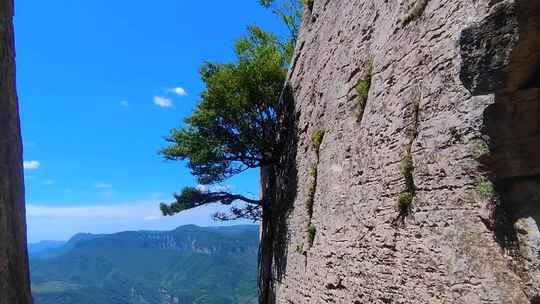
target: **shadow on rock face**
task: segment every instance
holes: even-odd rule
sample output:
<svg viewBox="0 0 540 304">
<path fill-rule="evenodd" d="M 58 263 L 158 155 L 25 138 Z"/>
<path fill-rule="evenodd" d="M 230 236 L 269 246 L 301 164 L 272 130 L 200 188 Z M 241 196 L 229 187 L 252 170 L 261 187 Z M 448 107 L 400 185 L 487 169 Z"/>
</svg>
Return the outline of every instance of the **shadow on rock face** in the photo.
<svg viewBox="0 0 540 304">
<path fill-rule="evenodd" d="M 296 167 L 297 135 L 297 123 L 298 117 L 295 113 L 295 106 L 294 93 L 291 86 L 287 84 L 282 94 L 278 116 L 280 129 L 276 141 L 281 151 L 277 166 L 273 171 L 271 181 L 268 185 L 267 193 L 270 203 L 266 219 L 263 218 L 262 229 L 259 274 L 259 303 L 275 304 L 275 286 L 282 278 L 286 271 L 289 240 L 288 231 L 288 220 L 297 194 L 297 171 Z"/>
<path fill-rule="evenodd" d="M 487 107 L 484 113 L 483 133 L 489 140 L 489 156 L 481 159 L 487 174 L 494 185 L 495 192 L 492 201 L 492 228 L 495 238 L 503 250 L 513 257 L 511 264 L 513 270 L 524 282 L 523 290 L 532 303 L 540 303 L 540 152 L 540 83 L 540 1 L 505 1 L 495 4 L 487 17 L 463 31 L 460 40 L 462 62 L 460 77 L 465 87 L 474 95 L 494 94 L 494 103 Z"/>
<path fill-rule="evenodd" d="M 491 10 L 489 15 L 479 22 L 464 30 L 461 34 L 459 44 L 460 44 L 462 64 L 460 72 L 460 78 L 467 89 L 474 95 L 481 95 L 490 94 L 501 91 L 514 91 L 529 87 L 537 86 L 540 81 L 540 76 L 538 72 L 540 68 L 540 37 L 540 1 L 516 0 L 518 1 L 503 1 L 494 5 Z"/>
</svg>

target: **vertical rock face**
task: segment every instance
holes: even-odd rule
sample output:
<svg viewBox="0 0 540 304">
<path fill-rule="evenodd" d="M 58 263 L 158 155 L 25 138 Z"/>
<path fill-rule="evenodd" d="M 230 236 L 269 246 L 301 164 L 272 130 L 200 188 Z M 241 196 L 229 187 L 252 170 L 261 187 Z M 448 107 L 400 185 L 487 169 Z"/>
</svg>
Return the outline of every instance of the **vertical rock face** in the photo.
<svg viewBox="0 0 540 304">
<path fill-rule="evenodd" d="M 22 153 L 15 79 L 15 55 L 12 19 L 13 13 L 13 2 L 9 0 L 0 0 L 0 304 L 27 304 L 32 303 L 30 291 L 26 245 L 26 233 L 24 199 L 24 187 L 22 167 Z"/>
<path fill-rule="evenodd" d="M 291 141 L 277 183 L 283 194 L 280 211 L 285 220 L 276 230 L 286 250 L 275 250 L 274 302 L 282 303 L 540 303 L 540 107 L 540 14 L 538 1 L 462 0 L 315 0 L 312 10 L 306 13 L 290 74 L 291 95 L 286 98 L 293 106 L 286 119 L 288 129 L 281 136 Z M 313 143 L 316 131 L 325 131 L 319 147 Z"/>
</svg>

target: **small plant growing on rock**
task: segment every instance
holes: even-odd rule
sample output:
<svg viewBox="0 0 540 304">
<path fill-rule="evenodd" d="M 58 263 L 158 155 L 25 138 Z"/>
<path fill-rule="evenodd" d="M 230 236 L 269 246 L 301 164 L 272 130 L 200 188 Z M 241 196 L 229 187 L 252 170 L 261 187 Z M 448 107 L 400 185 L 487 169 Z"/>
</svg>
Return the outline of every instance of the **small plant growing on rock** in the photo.
<svg viewBox="0 0 540 304">
<path fill-rule="evenodd" d="M 413 199 L 413 194 L 409 192 L 404 192 L 399 195 L 399 196 L 397 200 L 396 208 L 400 215 L 406 215 L 410 213 L 412 205 Z"/>
<path fill-rule="evenodd" d="M 306 201 L 306 209 L 308 213 L 310 220 L 313 214 L 313 208 L 315 196 L 316 188 L 316 180 L 312 181 L 308 190 L 308 197 Z"/>
<path fill-rule="evenodd" d="M 478 182 L 475 188 L 476 193 L 477 193 L 482 200 L 491 200 L 495 195 L 495 190 L 492 182 L 486 178 L 485 177 L 481 177 Z"/>
<path fill-rule="evenodd" d="M 404 178 L 406 183 L 407 190 L 399 195 L 396 202 L 396 208 L 398 215 L 392 224 L 404 225 L 404 221 L 406 217 L 412 214 L 412 203 L 414 199 L 416 188 L 413 177 L 414 165 L 413 159 L 409 148 L 406 154 L 401 161 L 400 166 L 400 171 Z"/>
<path fill-rule="evenodd" d="M 414 193 L 415 189 L 415 187 L 413 177 L 414 165 L 412 156 L 410 152 L 408 152 L 401 161 L 400 165 L 400 169 L 401 173 L 405 179 L 407 188 L 410 193 Z"/>
<path fill-rule="evenodd" d="M 480 140 L 476 141 L 473 147 L 472 152 L 474 159 L 479 160 L 480 160 L 484 157 L 489 155 L 490 152 L 489 147 L 483 140 Z"/>
<path fill-rule="evenodd" d="M 314 0 L 302 0 L 302 4 L 310 11 L 314 10 L 313 9 L 314 4 Z"/>
<path fill-rule="evenodd" d="M 305 253 L 304 249 L 304 245 L 303 244 L 299 244 L 298 246 L 297 244 L 295 251 L 300 254 L 304 254 Z"/>
<path fill-rule="evenodd" d="M 319 153 L 322 142 L 325 134 L 325 130 L 317 130 L 312 134 L 311 138 L 312 146 L 316 153 L 317 157 L 316 163 L 312 165 L 310 169 L 309 174 L 312 178 L 308 191 L 308 196 L 306 202 L 306 207 L 309 219 L 308 223 L 307 234 L 308 241 L 309 247 L 311 247 L 315 238 L 316 230 L 315 226 L 311 222 L 313 214 L 313 210 L 315 195 L 317 188 L 317 182 L 319 158 Z"/>
<path fill-rule="evenodd" d="M 407 13 L 401 18 L 401 22 L 402 26 L 404 26 L 421 16 L 427 6 L 428 0 L 414 0 L 414 1 L 411 6 L 410 4 Z"/>
<path fill-rule="evenodd" d="M 364 113 L 368 98 L 372 80 L 373 74 L 373 59 L 369 59 L 367 64 L 365 76 L 359 80 L 355 87 L 357 95 L 356 102 L 356 115 L 358 120 L 360 121 Z"/>
<path fill-rule="evenodd" d="M 392 221 L 392 225 L 396 227 L 403 227 L 405 224 L 405 218 L 412 214 L 412 206 L 414 198 L 414 194 L 410 192 L 403 192 L 398 196 L 395 207 L 398 214 L 396 218 Z"/>
<path fill-rule="evenodd" d="M 310 224 L 309 225 L 307 230 L 308 232 L 308 241 L 309 247 L 312 247 L 313 245 L 316 234 L 316 228 L 312 223 Z"/>
<path fill-rule="evenodd" d="M 325 134 L 325 131 L 323 130 L 317 130 L 312 134 L 311 139 L 313 148 L 317 154 L 318 156 L 320 148 Z"/>
<path fill-rule="evenodd" d="M 313 165 L 310 169 L 309 174 L 312 178 L 316 179 L 318 174 L 317 165 Z"/>
<path fill-rule="evenodd" d="M 313 207 L 314 203 L 317 184 L 317 177 L 318 173 L 317 169 L 317 165 L 316 164 L 311 167 L 309 174 L 312 178 L 308 191 L 308 197 L 305 204 L 310 219 L 311 219 L 313 212 Z"/>
<path fill-rule="evenodd" d="M 400 170 L 403 176 L 406 176 L 411 175 L 414 169 L 414 165 L 412 157 L 413 156 L 409 153 L 407 153 L 403 158 L 401 161 L 400 166 Z"/>
</svg>

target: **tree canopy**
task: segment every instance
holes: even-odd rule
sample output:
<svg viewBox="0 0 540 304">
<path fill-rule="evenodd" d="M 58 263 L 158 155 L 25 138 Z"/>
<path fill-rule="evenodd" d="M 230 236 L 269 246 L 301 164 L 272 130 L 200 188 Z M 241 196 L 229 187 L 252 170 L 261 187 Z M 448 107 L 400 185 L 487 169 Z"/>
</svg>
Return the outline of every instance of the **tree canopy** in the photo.
<svg viewBox="0 0 540 304">
<path fill-rule="evenodd" d="M 290 40 L 296 41 L 298 34 L 300 28 L 302 15 L 304 8 L 306 0 L 259 0 L 259 4 L 264 7 L 272 10 L 273 13 L 278 16 L 278 17 L 288 29 L 290 33 Z"/>
<path fill-rule="evenodd" d="M 235 42 L 236 61 L 229 63 L 204 63 L 200 70 L 200 74 L 206 86 L 196 107 L 191 115 L 184 120 L 184 126 L 172 130 L 166 140 L 170 144 L 159 152 L 167 159 L 186 161 L 189 168 L 200 184 L 207 187 L 187 187 L 175 195 L 175 201 L 170 204 L 160 204 L 163 215 L 172 215 L 184 210 L 215 202 L 229 205 L 236 201 L 242 201 L 246 204 L 242 207 L 232 207 L 230 214 L 215 214 L 216 219 L 226 220 L 240 218 L 258 219 L 260 215 L 260 207 L 263 202 L 226 191 L 221 187 L 215 187 L 230 177 L 250 169 L 269 166 L 275 163 L 277 154 L 274 136 L 277 132 L 277 118 L 276 109 L 281 92 L 285 83 L 290 51 L 287 43 L 282 43 L 276 36 L 252 25 L 245 36 Z"/>
</svg>

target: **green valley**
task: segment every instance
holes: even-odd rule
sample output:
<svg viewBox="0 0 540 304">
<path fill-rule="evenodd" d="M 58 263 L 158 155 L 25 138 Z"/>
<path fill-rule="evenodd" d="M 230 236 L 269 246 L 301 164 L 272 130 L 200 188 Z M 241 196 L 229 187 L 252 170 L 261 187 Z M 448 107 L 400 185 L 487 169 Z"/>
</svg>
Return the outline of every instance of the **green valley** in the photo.
<svg viewBox="0 0 540 304">
<path fill-rule="evenodd" d="M 36 304 L 185 304 L 189 303 L 206 304 L 247 304 L 256 303 L 256 275 L 258 244 L 258 226 L 200 227 L 189 225 L 168 232 L 148 231 L 135 231 L 104 235 L 79 234 L 63 245 L 40 250 L 30 257 L 33 296 Z"/>
</svg>

